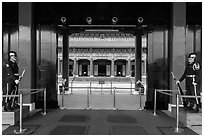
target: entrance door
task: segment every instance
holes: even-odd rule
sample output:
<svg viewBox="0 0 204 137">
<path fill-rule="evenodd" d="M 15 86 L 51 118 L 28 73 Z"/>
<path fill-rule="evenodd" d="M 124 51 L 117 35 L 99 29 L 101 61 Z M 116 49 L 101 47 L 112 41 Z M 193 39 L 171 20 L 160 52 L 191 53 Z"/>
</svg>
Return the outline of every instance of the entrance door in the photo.
<svg viewBox="0 0 204 137">
<path fill-rule="evenodd" d="M 90 62 L 89 61 L 85 59 L 82 59 L 78 61 L 78 65 L 79 69 L 78 67 L 79 72 L 79 76 L 89 76 L 90 69 L 89 71 L 90 66 Z"/>
<path fill-rule="evenodd" d="M 102 59 L 97 59 L 99 60 L 94 60 L 94 76 L 102 76 L 107 77 L 105 76 L 110 76 L 110 69 L 111 61 L 110 60 Z"/>
<path fill-rule="evenodd" d="M 122 65 L 117 65 L 117 69 L 116 76 L 120 76 L 118 77 L 122 76 L 122 71 L 123 73 L 122 69 Z"/>
<path fill-rule="evenodd" d="M 88 76 L 88 65 L 82 65 L 82 75 L 80 76 Z"/>
<path fill-rule="evenodd" d="M 98 65 L 98 76 L 106 76 L 106 65 Z"/>
</svg>

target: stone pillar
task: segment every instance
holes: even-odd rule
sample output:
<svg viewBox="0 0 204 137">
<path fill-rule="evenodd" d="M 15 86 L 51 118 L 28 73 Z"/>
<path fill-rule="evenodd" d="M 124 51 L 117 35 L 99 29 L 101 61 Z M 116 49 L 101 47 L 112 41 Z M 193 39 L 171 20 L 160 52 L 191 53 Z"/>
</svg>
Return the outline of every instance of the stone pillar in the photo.
<svg viewBox="0 0 204 137">
<path fill-rule="evenodd" d="M 128 60 L 127 65 L 127 72 L 126 77 L 130 77 L 131 75 L 131 61 L 129 57 L 128 59 L 127 62 Z"/>
<path fill-rule="evenodd" d="M 63 56 L 63 69 L 62 76 L 65 80 L 66 78 L 65 87 L 69 87 L 69 42 L 68 27 L 67 28 L 66 24 L 63 24 L 64 27 L 62 28 L 63 40 L 63 54 L 62 52 Z"/>
<path fill-rule="evenodd" d="M 141 81 L 141 62 L 142 58 L 141 55 L 142 41 L 142 32 L 141 28 L 139 28 L 136 30 L 136 34 L 135 47 L 135 86 L 136 84 L 136 83 L 138 80 Z"/>
<path fill-rule="evenodd" d="M 74 58 L 74 62 L 73 71 L 73 76 L 75 77 L 77 74 L 77 62 L 76 58 Z"/>
<path fill-rule="evenodd" d="M 57 63 L 57 67 L 58 69 L 57 74 L 60 75 L 60 67 L 61 69 L 60 64 L 60 58 L 58 56 Z"/>
<path fill-rule="evenodd" d="M 111 61 L 111 77 L 114 77 L 114 58 L 112 58 Z"/>
<path fill-rule="evenodd" d="M 90 77 L 93 77 L 93 58 L 90 58 Z"/>
<path fill-rule="evenodd" d="M 19 5 L 18 19 L 19 31 L 19 45 L 17 53 L 18 53 L 19 69 L 19 73 L 20 75 L 25 68 L 26 71 L 23 78 L 22 78 L 20 83 L 19 85 L 19 89 L 30 89 L 35 88 L 36 80 L 35 82 L 36 74 L 36 70 L 35 72 L 36 66 L 35 67 L 36 57 L 36 46 L 35 42 L 36 32 L 34 29 L 34 23 L 33 16 L 34 18 L 33 11 L 33 7 L 32 3 L 26 2 L 20 2 Z M 23 101 L 23 103 L 31 103 L 31 97 L 29 94 L 28 96 L 24 96 Z M 24 93 L 29 93 L 32 91 L 26 90 L 28 91 L 24 91 Z"/>
<path fill-rule="evenodd" d="M 177 78 L 178 79 L 183 74 L 185 67 L 186 55 L 185 57 L 186 45 L 186 37 L 185 33 L 186 19 L 186 3 L 184 2 L 174 2 L 176 3 L 172 3 L 172 17 L 171 24 L 172 22 L 170 33 L 171 31 L 170 39 L 171 43 L 170 48 L 170 72 L 173 72 Z M 175 82 L 171 77 L 170 82 L 170 88 L 173 89 L 177 89 Z M 176 102 L 175 94 L 172 99 L 172 103 L 175 104 Z M 185 82 L 182 82 L 181 85 L 185 90 Z"/>
<path fill-rule="evenodd" d="M 78 61 L 76 61 L 76 77 L 80 76 L 79 75 L 78 69 L 79 65 L 78 67 Z"/>
</svg>

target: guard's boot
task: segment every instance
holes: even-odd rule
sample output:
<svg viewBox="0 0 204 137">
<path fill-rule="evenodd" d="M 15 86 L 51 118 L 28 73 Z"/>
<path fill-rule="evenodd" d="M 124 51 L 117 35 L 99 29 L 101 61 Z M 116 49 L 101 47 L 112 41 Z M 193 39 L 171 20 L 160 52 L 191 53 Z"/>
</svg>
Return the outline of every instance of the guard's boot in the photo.
<svg viewBox="0 0 204 137">
<path fill-rule="evenodd" d="M 20 105 L 18 103 L 14 103 L 14 108 L 20 108 Z"/>
<path fill-rule="evenodd" d="M 186 105 L 187 106 L 183 109 L 186 111 L 190 111 L 192 109 L 193 105 L 193 103 L 192 105 L 189 101 Z"/>
<path fill-rule="evenodd" d="M 10 111 L 11 111 L 11 108 L 9 104 L 7 103 L 4 107 L 4 111 L 7 111 L 5 112 Z"/>
<path fill-rule="evenodd" d="M 199 111 L 199 109 L 197 105 L 195 103 L 194 106 L 193 106 L 191 111 L 189 112 L 194 113 L 198 113 Z"/>
<path fill-rule="evenodd" d="M 8 111 L 7 106 L 4 106 L 4 109 L 3 109 L 5 112 Z"/>
<path fill-rule="evenodd" d="M 184 99 L 183 101 L 183 105 L 185 109 L 187 107 L 187 103 Z"/>
</svg>

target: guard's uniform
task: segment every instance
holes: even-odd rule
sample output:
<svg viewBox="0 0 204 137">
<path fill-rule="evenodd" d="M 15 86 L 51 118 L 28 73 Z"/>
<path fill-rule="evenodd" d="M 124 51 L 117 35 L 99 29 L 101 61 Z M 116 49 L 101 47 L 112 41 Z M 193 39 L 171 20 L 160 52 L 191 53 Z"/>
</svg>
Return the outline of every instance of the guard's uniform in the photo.
<svg viewBox="0 0 204 137">
<path fill-rule="evenodd" d="M 195 62 L 194 62 L 190 64 L 187 64 L 186 68 L 185 69 L 184 73 L 180 79 L 179 80 L 181 83 L 186 77 L 186 95 L 191 95 L 195 96 L 195 92 L 196 92 L 198 96 L 198 93 L 196 89 L 197 82 L 196 81 L 196 75 L 197 73 L 200 68 L 200 67 L 199 63 Z M 197 103 L 195 98 L 186 98 L 186 99 L 187 104 L 191 104 L 189 105 L 192 106 L 195 104 L 197 104 Z"/>
<path fill-rule="evenodd" d="M 8 87 L 8 95 L 14 94 L 18 94 L 18 86 L 15 82 L 15 80 L 18 80 L 19 78 L 18 70 L 19 70 L 18 66 L 16 62 L 8 61 L 7 63 L 6 61 L 4 68 L 5 66 L 5 71 L 6 75 L 5 80 L 6 84 L 8 84 L 8 86 L 6 86 L 6 91 L 7 89 Z M 7 109 L 11 109 L 11 105 L 12 101 L 13 98 L 9 97 L 7 99 L 6 107 Z M 16 97 L 15 99 L 17 99 Z M 4 92 L 5 94 L 5 91 Z"/>
</svg>

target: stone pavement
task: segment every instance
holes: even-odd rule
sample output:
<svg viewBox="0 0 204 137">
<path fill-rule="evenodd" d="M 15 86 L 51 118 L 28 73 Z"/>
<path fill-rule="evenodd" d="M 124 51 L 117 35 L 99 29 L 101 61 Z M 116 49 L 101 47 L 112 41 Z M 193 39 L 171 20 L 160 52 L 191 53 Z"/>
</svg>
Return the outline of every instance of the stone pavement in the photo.
<svg viewBox="0 0 204 137">
<path fill-rule="evenodd" d="M 89 106 L 87 103 L 87 90 L 81 91 L 74 91 L 71 95 L 69 91 L 64 97 L 64 105 L 62 108 L 62 95 L 58 95 L 58 101 L 59 109 L 49 109 L 47 115 L 43 116 L 39 113 L 37 113 L 31 117 L 26 118 L 23 122 L 24 128 L 32 129 L 26 134 L 39 135 L 49 135 L 54 133 L 59 134 L 70 134 L 70 133 L 63 129 L 66 129 L 72 131 L 77 131 L 71 134 L 83 134 L 84 133 L 79 132 L 78 128 L 83 127 L 87 127 L 85 134 L 92 135 L 111 135 L 115 134 L 119 135 L 126 134 L 139 135 L 137 134 L 152 135 L 190 135 L 194 135 L 199 134 L 181 124 L 178 126 L 185 130 L 183 131 L 185 132 L 177 133 L 172 130 L 176 125 L 176 120 L 162 112 L 163 111 L 158 111 L 157 116 L 152 116 L 153 110 L 140 110 L 140 108 L 143 108 L 146 97 L 146 95 L 139 95 L 137 91 L 132 94 L 128 91 L 116 91 L 115 97 L 115 107 L 114 105 L 114 94 L 111 94 L 110 90 L 102 90 L 92 90 L 91 94 L 89 94 Z M 3 124 L 2 128 L 3 134 L 14 134 L 12 130 L 20 128 L 18 125 L 12 126 L 5 128 L 7 126 Z M 83 121 L 73 121 L 62 120 L 65 117 L 72 117 L 74 116 L 83 116 L 87 118 Z M 87 109 L 88 106 L 92 109 L 88 110 Z M 202 135 L 202 130 L 198 133 Z M 117 110 L 113 110 L 114 106 Z M 57 131 L 60 130 L 60 132 Z"/>
<path fill-rule="evenodd" d="M 176 125 L 176 120 L 159 111 L 157 116 L 152 116 L 152 111 L 148 110 L 100 110 L 68 109 L 53 109 L 48 111 L 47 115 L 44 116 L 39 113 L 33 116 L 28 118 L 23 121 L 23 128 L 27 128 L 29 133 L 33 135 L 39 135 L 62 134 L 66 134 L 70 133 L 69 129 L 73 129 L 74 126 L 75 131 L 70 132 L 73 134 L 77 134 L 84 135 L 82 134 L 93 135 L 110 135 L 112 134 L 121 135 L 119 134 L 136 135 L 140 134 L 147 135 L 196 135 L 198 134 L 187 128 L 182 125 L 180 125 L 184 131 L 180 133 L 173 132 L 173 129 Z M 13 130 L 20 128 L 17 126 L 15 127 L 10 127 L 5 130 L 2 134 L 14 134 Z M 82 126 L 87 128 L 86 132 L 81 132 L 80 127 Z M 82 119 L 77 118 L 73 119 L 67 119 L 74 116 L 82 117 Z M 114 128 L 119 129 L 114 131 Z"/>
</svg>

